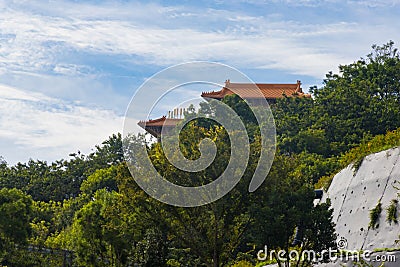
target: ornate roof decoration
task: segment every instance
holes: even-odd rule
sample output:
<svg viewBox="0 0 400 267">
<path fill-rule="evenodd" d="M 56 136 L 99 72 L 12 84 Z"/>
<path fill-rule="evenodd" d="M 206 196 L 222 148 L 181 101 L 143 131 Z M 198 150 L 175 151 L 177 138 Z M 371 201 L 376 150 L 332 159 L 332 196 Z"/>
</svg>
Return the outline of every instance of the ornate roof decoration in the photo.
<svg viewBox="0 0 400 267">
<path fill-rule="evenodd" d="M 301 82 L 299 80 L 294 84 L 263 84 L 261 83 L 255 84 L 261 91 L 265 99 L 270 100 L 285 97 L 283 96 L 292 97 L 311 97 L 311 95 L 303 93 L 301 86 Z M 259 98 L 259 93 L 256 92 L 254 84 L 246 83 L 231 83 L 230 80 L 226 80 L 225 85 L 222 89 L 218 91 L 204 92 L 200 95 L 205 98 L 222 99 L 226 96 L 234 94 L 230 89 L 232 89 L 237 92 L 239 92 L 239 95 L 243 98 L 249 99 L 254 98 Z"/>
<path fill-rule="evenodd" d="M 301 86 L 301 83 L 298 79 L 295 84 L 255 84 L 261 91 L 264 98 L 273 102 L 274 101 L 279 98 L 288 97 L 303 97 L 310 98 L 312 95 L 303 93 Z M 201 96 L 204 98 L 210 98 L 220 100 L 229 95 L 234 95 L 233 91 L 238 92 L 239 96 L 248 100 L 255 99 L 260 99 L 260 94 L 254 85 L 250 83 L 231 83 L 229 79 L 225 81 L 225 85 L 220 91 L 202 92 Z M 164 116 L 160 118 L 146 121 L 139 121 L 138 125 L 155 137 L 160 139 L 162 127 L 166 127 L 168 131 L 174 128 L 178 122 L 182 121 L 182 116 L 185 110 L 183 109 L 176 109 L 168 113 L 168 117 Z"/>
</svg>

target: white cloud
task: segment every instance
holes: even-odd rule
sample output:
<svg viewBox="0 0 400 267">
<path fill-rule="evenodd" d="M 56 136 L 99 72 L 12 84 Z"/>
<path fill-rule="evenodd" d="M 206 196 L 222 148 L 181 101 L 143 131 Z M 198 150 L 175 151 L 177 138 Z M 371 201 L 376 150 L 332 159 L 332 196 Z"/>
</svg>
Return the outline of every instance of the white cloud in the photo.
<svg viewBox="0 0 400 267">
<path fill-rule="evenodd" d="M 400 4 L 400 0 L 356 0 L 358 1 L 353 0 L 349 0 L 348 3 L 358 5 L 362 5 L 370 7 L 393 7 Z"/>
<path fill-rule="evenodd" d="M 14 163 L 16 155 L 20 158 L 28 159 L 36 156 L 42 159 L 49 160 L 53 160 L 67 157 L 69 153 L 79 150 L 88 153 L 94 145 L 99 144 L 112 134 L 122 131 L 122 122 L 123 118 L 109 110 L 89 108 L 49 97 L 39 93 L 27 93 L 21 90 L 0 84 L 0 140 L 8 140 L 7 144 L 2 144 L 2 153 L 12 152 L 12 154 L 3 154 L 6 160 L 10 160 Z M 37 154 L 38 150 L 42 153 Z"/>
<path fill-rule="evenodd" d="M 332 51 L 326 52 L 312 46 L 304 46 L 304 40 L 311 37 L 327 38 L 331 35 L 343 35 L 354 32 L 354 25 L 346 23 L 337 23 L 321 25 L 313 25 L 297 23 L 289 21 L 271 22 L 261 18 L 230 14 L 226 20 L 235 22 L 224 30 L 214 31 L 204 31 L 199 29 L 178 27 L 173 29 L 161 28 L 156 25 L 142 25 L 132 21 L 96 19 L 83 19 L 71 17 L 54 17 L 27 13 L 20 11 L 9 10 L 4 13 L 0 23 L 2 34 L 0 53 L 1 61 L 0 66 L 3 70 L 48 71 L 64 74 L 72 74 L 87 73 L 91 69 L 87 67 L 64 64 L 57 64 L 57 59 L 64 50 L 78 50 L 94 53 L 111 54 L 139 55 L 147 64 L 166 65 L 193 60 L 214 60 L 256 67 L 272 67 L 296 73 L 317 76 L 321 76 L 321 70 L 326 70 L 343 61 L 344 57 Z M 219 12 L 210 11 L 209 16 L 220 16 Z M 311 61 L 299 61 L 299 56 L 307 58 Z"/>
<path fill-rule="evenodd" d="M 258 5 L 262 4 L 273 3 L 278 4 L 276 3 L 298 6 L 304 6 L 313 7 L 322 6 L 328 4 L 340 4 L 344 5 L 349 4 L 363 5 L 371 7 L 385 7 L 390 6 L 388 7 L 394 6 L 400 4 L 400 0 L 239 0 L 236 2 L 243 2 L 253 4 L 258 4 Z"/>
<path fill-rule="evenodd" d="M 56 73 L 68 76 L 76 76 L 86 74 L 94 73 L 94 69 L 89 66 L 72 64 L 67 64 L 59 63 L 61 64 L 56 64 L 53 70 Z"/>
<path fill-rule="evenodd" d="M 68 57 L 81 53 L 89 53 L 93 55 L 109 55 L 110 65 L 113 59 L 119 64 L 117 56 L 127 56 L 127 61 L 123 64 L 129 64 L 130 56 L 135 55 L 136 63 L 163 66 L 194 60 L 222 61 L 240 68 L 262 68 L 283 70 L 288 73 L 307 75 L 321 79 L 327 71 L 335 70 L 338 65 L 348 63 L 367 53 L 371 44 L 376 43 L 380 44 L 398 37 L 397 29 L 400 25 L 389 16 L 372 16 L 364 10 L 361 15 L 364 19 L 359 19 L 357 15 L 344 21 L 333 18 L 329 19 L 330 23 L 298 21 L 291 20 L 282 14 L 267 14 L 263 16 L 257 16 L 243 10 L 230 11 L 203 7 L 164 6 L 157 4 L 132 3 L 108 1 L 99 5 L 64 1 L 50 2 L 44 5 L 42 1 L 5 1 L 0 4 L 0 73 L 20 72 L 53 74 L 72 77 L 93 75 L 92 80 L 104 74 L 91 62 L 71 62 Z M 269 2 L 310 5 L 339 1 L 335 0 L 318 1 L 314 0 L 293 1 L 289 0 L 255 1 L 252 2 Z M 393 4 L 398 4 L 400 0 L 361 1 L 361 3 Z"/>
<path fill-rule="evenodd" d="M 227 10 L 205 7 L 163 6 L 159 4 L 130 3 L 123 1 L 108 1 L 97 5 L 64 1 L 0 1 L 0 80 L 16 88 L 0 86 L 0 143 L 6 154 L 17 158 L 36 157 L 59 158 L 79 149 L 86 151 L 103 140 L 110 134 L 120 130 L 122 126 L 121 117 L 110 110 L 88 107 L 88 103 L 99 103 L 104 107 L 116 109 L 121 113 L 129 99 L 125 99 L 128 89 L 117 88 L 105 76 L 113 76 L 114 82 L 118 74 L 107 69 L 136 60 L 135 64 L 140 65 L 164 66 L 194 60 L 220 61 L 242 69 L 263 69 L 280 70 L 291 74 L 308 75 L 321 80 L 329 70 L 335 71 L 338 64 L 346 64 L 368 53 L 371 43 L 383 44 L 390 39 L 397 41 L 400 22 L 394 13 L 376 16 L 370 6 L 393 6 L 399 4 L 400 0 L 384 0 L 346 1 L 346 8 L 356 11 L 352 17 L 331 17 L 327 9 L 322 10 L 326 3 L 338 4 L 339 0 L 296 0 L 247 1 L 256 3 L 269 2 L 308 6 L 320 5 L 317 11 L 328 18 L 314 21 L 291 18 L 282 13 L 270 13 L 266 10 L 265 15 L 256 15 L 248 10 Z M 134 81 L 127 78 L 124 85 L 136 83 L 150 73 L 136 69 L 138 73 Z M 87 59 L 88 54 L 93 62 L 98 57 L 107 56 L 106 64 L 112 65 L 104 68 Z M 166 109 L 175 105 L 172 101 L 161 107 Z M 76 100 L 82 101 L 86 106 L 78 106 Z"/>
<path fill-rule="evenodd" d="M 124 88 L 114 88 L 107 79 L 95 74 L 85 74 L 73 75 L 74 66 L 66 64 L 57 64 L 58 71 L 57 75 L 51 75 L 47 74 L 23 71 L 14 71 L 10 73 L 0 73 L 0 79 L 1 83 L 20 89 L 29 94 L 40 93 L 49 97 L 65 100 L 71 102 L 79 102 L 88 105 L 100 106 L 107 109 L 112 109 L 122 116 L 134 91 L 134 87 L 141 82 L 135 82 L 134 77 L 120 78 L 117 79 L 124 79 L 125 84 Z M 123 89 L 126 91 L 116 91 L 119 89 Z"/>
</svg>

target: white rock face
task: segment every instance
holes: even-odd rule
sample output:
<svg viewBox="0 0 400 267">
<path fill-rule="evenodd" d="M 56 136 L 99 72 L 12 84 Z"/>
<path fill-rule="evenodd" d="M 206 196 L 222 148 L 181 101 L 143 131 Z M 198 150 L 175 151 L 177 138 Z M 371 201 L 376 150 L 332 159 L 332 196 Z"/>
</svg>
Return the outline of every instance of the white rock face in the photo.
<svg viewBox="0 0 400 267">
<path fill-rule="evenodd" d="M 386 222 L 387 214 L 386 208 L 390 205 L 392 199 L 397 199 L 399 190 L 394 187 L 396 181 L 400 182 L 400 148 L 395 148 L 367 156 L 362 163 L 358 171 L 354 170 L 351 165 L 344 169 L 335 176 L 328 191 L 323 197 L 322 201 L 325 201 L 328 196 L 331 200 L 334 209 L 333 220 L 336 224 L 336 230 L 339 238 L 344 237 L 347 241 L 347 250 L 369 250 L 400 247 L 400 245 L 395 243 L 396 239 L 399 239 L 400 231 L 400 224 L 390 223 Z M 379 227 L 370 230 L 368 226 L 370 222 L 369 212 L 376 206 L 379 201 L 382 205 L 382 211 L 378 221 Z M 384 266 L 400 266 L 400 254 L 396 252 L 398 259 L 394 265 L 388 263 Z M 331 265 L 324 266 L 339 266 L 338 263 Z M 372 264 L 376 267 L 380 264 Z"/>
</svg>

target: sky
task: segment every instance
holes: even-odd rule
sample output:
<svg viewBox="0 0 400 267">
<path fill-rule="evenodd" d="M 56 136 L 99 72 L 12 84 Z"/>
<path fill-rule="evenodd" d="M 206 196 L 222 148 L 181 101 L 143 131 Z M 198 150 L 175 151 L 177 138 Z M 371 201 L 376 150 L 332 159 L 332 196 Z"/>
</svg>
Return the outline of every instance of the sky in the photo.
<svg viewBox="0 0 400 267">
<path fill-rule="evenodd" d="M 68 158 L 70 153 L 78 151 L 87 154 L 98 144 L 107 139 L 113 133 L 122 132 L 125 112 L 132 97 L 139 86 L 156 73 L 172 65 L 193 61 L 209 61 L 223 63 L 238 69 L 256 83 L 293 83 L 301 79 L 304 92 L 312 85 L 321 86 L 326 73 L 330 71 L 337 72 L 339 64 L 348 64 L 368 54 L 373 44 L 382 45 L 392 39 L 398 47 L 400 22 L 399 18 L 400 0 L 343 0 L 260 0 L 146 1 L 109 1 L 85 0 L 81 1 L 45 0 L 0 0 L 0 155 L 11 165 L 31 159 L 51 161 Z M 162 104 L 166 113 L 178 104 L 172 98 Z M 180 92 L 192 97 L 199 94 L 195 89 L 189 87 L 187 91 L 180 88 Z M 222 83 L 230 77 L 220 77 Z M 154 118 L 164 114 L 154 113 Z"/>
</svg>

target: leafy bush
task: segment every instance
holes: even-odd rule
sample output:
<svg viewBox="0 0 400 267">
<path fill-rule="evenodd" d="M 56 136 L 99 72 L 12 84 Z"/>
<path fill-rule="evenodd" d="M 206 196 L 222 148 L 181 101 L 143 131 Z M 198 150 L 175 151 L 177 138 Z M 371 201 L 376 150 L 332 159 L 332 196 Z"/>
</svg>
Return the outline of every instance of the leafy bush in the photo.
<svg viewBox="0 0 400 267">
<path fill-rule="evenodd" d="M 361 164 L 363 160 L 367 155 L 375 153 L 389 149 L 395 147 L 400 146 L 400 128 L 396 129 L 397 130 L 387 132 L 385 135 L 378 135 L 373 138 L 369 140 L 365 140 L 357 147 L 352 149 L 348 152 L 342 156 L 341 162 L 341 166 L 344 167 L 352 163 L 354 164 L 353 167 L 356 171 Z"/>
<path fill-rule="evenodd" d="M 379 227 L 378 221 L 379 219 L 379 217 L 382 211 L 382 207 L 381 202 L 378 202 L 378 203 L 375 208 L 373 208 L 370 212 L 370 219 L 369 228 L 375 229 Z"/>
<path fill-rule="evenodd" d="M 366 138 L 359 146 L 352 149 L 343 155 L 338 159 L 337 168 L 331 173 L 336 173 L 350 164 L 353 164 L 353 168 L 356 173 L 361 164 L 364 158 L 368 155 L 382 151 L 392 148 L 400 146 L 400 128 L 396 129 L 397 130 L 387 132 L 385 135 L 378 135 L 370 139 Z M 320 188 L 328 189 L 332 179 L 333 179 L 334 175 L 329 175 L 327 176 L 322 176 L 318 182 L 315 187 Z"/>
<path fill-rule="evenodd" d="M 253 267 L 253 263 L 252 265 L 250 262 L 243 260 L 244 261 L 240 261 L 231 266 L 232 267 Z"/>
<path fill-rule="evenodd" d="M 398 223 L 397 216 L 397 207 L 398 201 L 397 199 L 393 199 L 391 202 L 391 204 L 386 208 L 387 212 L 387 219 L 385 220 L 391 224 L 393 221 L 396 225 Z"/>
</svg>

